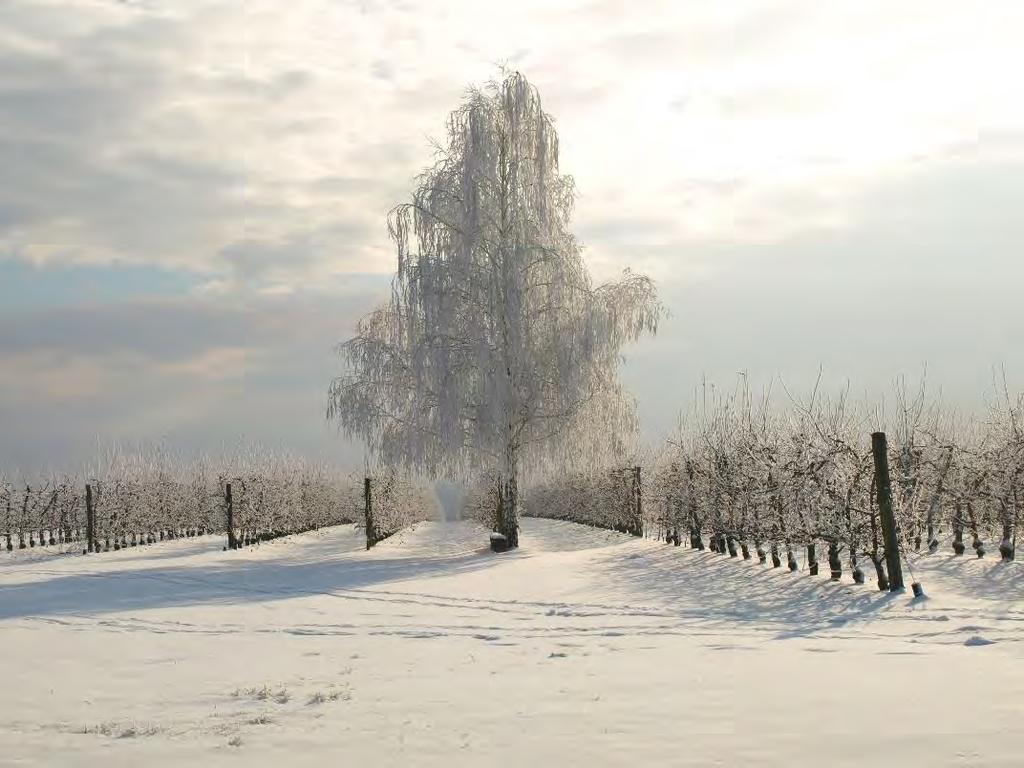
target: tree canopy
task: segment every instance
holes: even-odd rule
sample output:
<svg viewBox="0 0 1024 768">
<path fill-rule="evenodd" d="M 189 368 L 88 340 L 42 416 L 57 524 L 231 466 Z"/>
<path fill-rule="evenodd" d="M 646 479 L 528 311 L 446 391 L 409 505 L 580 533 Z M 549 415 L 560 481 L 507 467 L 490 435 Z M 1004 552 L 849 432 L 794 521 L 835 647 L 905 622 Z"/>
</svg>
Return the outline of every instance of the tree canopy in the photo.
<svg viewBox="0 0 1024 768">
<path fill-rule="evenodd" d="M 349 436 L 360 436 L 378 461 L 420 469 L 431 475 L 466 478 L 489 472 L 499 479 L 507 520 L 498 527 L 514 536 L 517 482 L 522 474 L 598 460 L 630 439 L 636 428 L 635 407 L 617 379 L 622 345 L 656 329 L 663 311 L 651 279 L 628 271 L 618 281 L 594 286 L 582 257 L 581 247 L 569 229 L 574 200 L 573 178 L 558 172 L 558 134 L 535 89 L 517 72 L 483 89 L 470 89 L 463 104 L 448 118 L 448 147 L 438 149 L 436 162 L 419 177 L 411 201 L 397 206 L 389 214 L 389 231 L 398 253 L 390 300 L 359 322 L 356 335 L 339 346 L 345 370 L 330 386 L 328 412 Z"/>
</svg>

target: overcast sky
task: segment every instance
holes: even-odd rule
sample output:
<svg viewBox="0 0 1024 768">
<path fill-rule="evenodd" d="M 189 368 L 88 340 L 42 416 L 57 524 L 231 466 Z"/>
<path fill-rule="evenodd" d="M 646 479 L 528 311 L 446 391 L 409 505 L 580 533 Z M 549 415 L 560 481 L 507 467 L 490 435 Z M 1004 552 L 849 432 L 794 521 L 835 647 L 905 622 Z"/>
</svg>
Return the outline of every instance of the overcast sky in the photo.
<svg viewBox="0 0 1024 768">
<path fill-rule="evenodd" d="M 576 230 L 598 277 L 630 267 L 654 275 L 672 313 L 657 338 L 628 350 L 624 375 L 639 401 L 645 432 L 652 439 L 669 431 L 702 375 L 727 384 L 742 369 L 761 382 L 778 375 L 796 389 L 809 387 L 823 365 L 827 381 L 878 392 L 899 373 L 918 374 L 926 363 L 932 384 L 965 408 L 983 400 L 994 365 L 1005 365 L 1012 385 L 1024 385 L 1024 84 L 1024 2 L 911 0 L 651 2 L 246 0 L 240 3 L 193 0 L 4 0 L 0 10 L 0 464 L 60 464 L 84 458 L 96 440 L 163 439 L 192 450 L 243 437 L 347 461 L 360 457 L 324 422 L 325 392 L 336 365 L 331 346 L 351 333 L 355 319 L 385 297 L 394 262 L 384 223 L 389 208 L 406 197 L 467 85 L 486 82 L 502 62 L 523 72 L 538 88 L 560 131 L 563 169 L 578 182 Z"/>
</svg>

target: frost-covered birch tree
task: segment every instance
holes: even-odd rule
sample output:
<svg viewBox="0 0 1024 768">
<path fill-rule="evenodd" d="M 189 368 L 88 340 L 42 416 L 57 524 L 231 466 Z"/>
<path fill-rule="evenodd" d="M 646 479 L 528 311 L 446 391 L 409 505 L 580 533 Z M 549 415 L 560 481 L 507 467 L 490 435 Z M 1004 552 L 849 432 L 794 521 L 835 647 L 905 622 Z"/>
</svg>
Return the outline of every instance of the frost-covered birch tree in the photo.
<svg viewBox="0 0 1024 768">
<path fill-rule="evenodd" d="M 619 450 L 635 428 L 634 408 L 616 376 L 622 345 L 656 329 L 662 310 L 651 279 L 627 271 L 618 282 L 594 285 L 569 227 L 574 199 L 573 179 L 558 172 L 559 140 L 551 117 L 543 111 L 538 91 L 516 72 L 482 90 L 470 90 L 463 104 L 448 118 L 448 146 L 439 148 L 436 163 L 420 176 L 411 201 L 394 208 L 389 217 L 389 230 L 398 254 L 390 301 L 360 321 L 355 337 L 339 346 L 345 370 L 330 386 L 328 411 L 348 435 L 362 437 L 377 461 L 419 469 L 433 476 L 492 478 L 497 492 L 496 526 L 512 547 L 518 544 L 518 487 L 525 473 L 591 461 Z"/>
</svg>

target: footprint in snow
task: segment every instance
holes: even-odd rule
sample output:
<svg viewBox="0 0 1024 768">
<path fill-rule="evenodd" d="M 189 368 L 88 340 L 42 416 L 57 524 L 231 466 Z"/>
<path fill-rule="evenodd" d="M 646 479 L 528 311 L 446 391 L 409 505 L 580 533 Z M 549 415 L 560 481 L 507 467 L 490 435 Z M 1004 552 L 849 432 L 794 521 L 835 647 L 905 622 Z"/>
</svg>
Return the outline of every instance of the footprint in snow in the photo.
<svg viewBox="0 0 1024 768">
<path fill-rule="evenodd" d="M 985 638 L 979 635 L 973 635 L 964 641 L 964 645 L 969 647 L 990 645 L 995 643 L 996 641 Z"/>
</svg>

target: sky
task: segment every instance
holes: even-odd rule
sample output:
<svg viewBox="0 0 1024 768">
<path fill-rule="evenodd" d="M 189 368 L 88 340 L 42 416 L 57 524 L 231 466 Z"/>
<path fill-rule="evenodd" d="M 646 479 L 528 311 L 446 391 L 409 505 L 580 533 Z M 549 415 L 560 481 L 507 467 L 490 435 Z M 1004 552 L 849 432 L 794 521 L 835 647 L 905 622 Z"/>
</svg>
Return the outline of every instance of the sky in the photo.
<svg viewBox="0 0 1024 768">
<path fill-rule="evenodd" d="M 360 447 L 341 439 L 325 418 L 327 385 L 339 369 L 333 346 L 351 335 L 357 319 L 385 299 L 396 259 L 385 229 L 387 211 L 407 197 L 467 87 L 496 77 L 501 65 L 520 70 L 537 88 L 560 133 L 562 171 L 574 176 L 578 190 L 574 227 L 597 279 L 613 277 L 627 267 L 655 277 L 670 314 L 655 337 L 626 349 L 622 375 L 637 401 L 646 440 L 669 434 L 703 376 L 728 386 L 741 370 L 761 384 L 779 376 L 793 390 L 809 389 L 821 369 L 826 385 L 881 394 L 897 376 L 926 374 L 933 390 L 965 410 L 983 403 L 997 366 L 1024 389 L 1024 216 L 1024 46 L 1024 4 L 1017 2 L 726 0 L 703 2 L 348 0 L 174 0 L 6 0 L 0 8 L 0 465 L 57 466 L 87 459 L 99 441 L 166 441 L 185 450 L 204 450 L 243 439 L 350 463 L 363 461 Z"/>
</svg>

